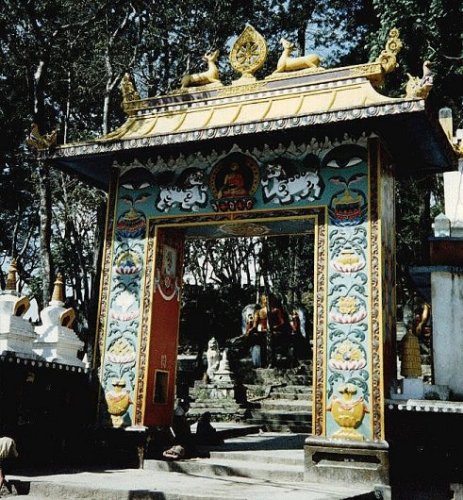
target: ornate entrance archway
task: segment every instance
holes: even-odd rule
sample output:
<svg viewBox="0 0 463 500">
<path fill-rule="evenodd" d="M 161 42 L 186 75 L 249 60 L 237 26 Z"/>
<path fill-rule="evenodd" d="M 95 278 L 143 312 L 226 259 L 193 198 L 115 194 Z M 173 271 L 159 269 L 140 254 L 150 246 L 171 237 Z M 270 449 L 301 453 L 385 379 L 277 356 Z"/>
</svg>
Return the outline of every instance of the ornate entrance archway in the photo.
<svg viewBox="0 0 463 500">
<path fill-rule="evenodd" d="M 186 166 L 170 172 L 170 184 L 164 186 L 152 181 L 161 159 L 151 167 L 142 167 L 140 161 L 121 166 L 121 175 L 114 187 L 113 200 L 115 210 L 108 229 L 113 245 L 107 251 L 101 318 L 107 318 L 100 331 L 100 349 L 103 354 L 101 373 L 101 417 L 108 419 L 106 409 L 107 394 L 118 369 L 127 387 L 131 384 L 134 404 L 128 407 L 122 425 L 168 425 L 172 416 L 175 378 L 182 244 L 185 232 L 239 228 L 278 225 L 288 232 L 302 221 L 311 221 L 316 237 L 317 258 L 316 263 L 315 354 L 313 428 L 316 435 L 358 440 L 384 440 L 381 386 L 385 372 L 381 356 L 388 347 L 385 325 L 391 328 L 393 275 L 385 269 L 392 266 L 392 251 L 387 251 L 393 240 L 390 234 L 393 224 L 380 225 L 378 218 L 394 217 L 390 202 L 393 198 L 390 172 L 381 161 L 378 140 L 350 139 L 343 142 L 298 144 L 299 155 L 295 155 L 291 144 L 264 145 L 260 151 L 256 146 L 252 154 L 236 144 L 212 161 L 205 155 L 203 168 Z M 243 172 L 242 191 L 219 195 L 234 162 Z M 357 419 L 352 426 L 340 425 L 336 406 L 348 400 L 356 405 Z M 166 386 L 163 399 L 155 395 L 158 376 Z M 382 303 L 387 301 L 391 310 L 382 317 Z M 179 188 L 178 180 L 189 176 L 191 181 Z M 282 169 L 292 172 L 292 176 L 281 176 Z M 123 345 L 125 355 L 118 358 Z"/>
<path fill-rule="evenodd" d="M 141 393 L 153 394 L 153 376 L 156 380 L 156 371 L 161 364 L 165 370 L 168 366 L 168 378 L 171 382 L 167 391 L 169 395 L 168 400 L 159 405 L 151 405 L 149 396 L 139 400 L 139 406 L 135 409 L 138 421 L 150 426 L 170 424 L 175 388 L 176 363 L 180 305 L 181 267 L 182 243 L 186 237 L 203 237 L 211 238 L 252 235 L 314 234 L 317 251 L 314 256 L 315 268 L 324 269 L 325 264 L 318 265 L 319 261 L 325 258 L 323 235 L 319 235 L 318 227 L 323 227 L 324 211 L 321 207 L 300 209 L 273 210 L 239 214 L 232 220 L 223 215 L 178 217 L 150 220 L 148 230 L 149 238 L 147 253 L 154 260 L 146 262 L 146 268 L 150 270 L 150 277 L 146 276 L 143 303 L 152 302 L 151 310 L 144 310 L 141 321 L 143 331 L 147 331 L 147 338 L 141 338 L 142 349 L 150 349 L 149 345 L 153 344 L 157 347 L 147 355 L 153 366 L 149 365 L 138 371 L 137 387 Z M 179 268 L 169 274 L 164 270 L 169 254 Z M 148 402 L 146 406 L 141 405 L 143 401 Z M 151 325 L 145 329 L 144 323 Z M 318 288 L 315 282 L 315 295 Z M 167 311 L 168 321 L 164 319 Z M 213 335 L 210 331 L 205 335 Z M 165 289 L 168 282 L 169 288 Z"/>
<path fill-rule="evenodd" d="M 216 81 L 153 99 L 140 99 L 128 75 L 123 82 L 123 107 L 129 118 L 120 128 L 90 143 L 62 147 L 56 152 L 42 153 L 64 170 L 76 171 L 92 183 L 109 189 L 109 198 L 97 334 L 100 389 L 100 423 L 119 427 L 168 424 L 172 413 L 178 319 L 178 302 L 184 228 L 226 225 L 264 224 L 273 219 L 287 225 L 301 218 L 313 218 L 317 242 L 313 427 L 314 439 L 307 446 L 307 456 L 340 453 L 344 466 L 352 457 L 385 451 L 384 400 L 395 377 L 395 310 L 394 175 L 413 169 L 443 170 L 450 167 L 450 146 L 443 133 L 431 124 L 422 99 L 414 95 L 396 99 L 383 96 L 374 89 L 396 65 L 396 56 L 401 46 L 397 30 L 392 30 L 385 49 L 373 63 L 336 69 L 282 67 L 260 82 L 253 75 L 258 67 L 239 67 L 242 77 L 226 88 Z M 237 45 L 256 39 L 252 47 L 265 59 L 265 43 L 248 26 Z M 372 466 L 371 480 L 387 482 L 387 465 L 380 459 L 379 469 Z M 343 478 L 352 480 L 352 469 Z"/>
</svg>

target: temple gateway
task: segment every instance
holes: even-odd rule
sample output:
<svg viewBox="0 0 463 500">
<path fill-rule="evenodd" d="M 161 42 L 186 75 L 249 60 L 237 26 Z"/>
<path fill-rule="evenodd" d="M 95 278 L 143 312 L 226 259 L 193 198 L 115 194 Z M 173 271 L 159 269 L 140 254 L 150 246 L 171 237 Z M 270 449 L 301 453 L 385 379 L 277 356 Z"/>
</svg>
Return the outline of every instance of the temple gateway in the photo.
<svg viewBox="0 0 463 500">
<path fill-rule="evenodd" d="M 449 141 L 439 124 L 429 115 L 425 99 L 433 83 L 417 76 L 408 83 L 405 97 L 390 98 L 380 92 L 387 74 L 395 69 L 401 45 L 398 30 L 392 29 L 384 49 L 372 63 L 332 69 L 321 68 L 318 56 L 292 57 L 292 43 L 282 39 L 282 55 L 274 72 L 259 80 L 255 75 L 267 59 L 266 41 L 249 25 L 231 48 L 230 62 L 237 75 L 230 85 L 223 85 L 217 68 L 218 52 L 207 54 L 208 70 L 184 77 L 180 89 L 166 96 L 142 99 L 128 73 L 122 81 L 122 105 L 128 119 L 118 129 L 87 143 L 51 147 L 44 137 L 39 159 L 107 191 L 108 199 L 95 361 L 99 376 L 98 420 L 101 425 L 120 429 L 153 428 L 171 425 L 175 398 L 180 299 L 185 239 L 287 234 L 314 234 L 313 384 L 312 433 L 305 443 L 305 474 L 308 479 L 338 478 L 388 484 L 389 474 L 385 403 L 396 381 L 396 343 L 394 178 L 420 171 L 440 172 L 455 168 L 456 159 Z"/>
</svg>

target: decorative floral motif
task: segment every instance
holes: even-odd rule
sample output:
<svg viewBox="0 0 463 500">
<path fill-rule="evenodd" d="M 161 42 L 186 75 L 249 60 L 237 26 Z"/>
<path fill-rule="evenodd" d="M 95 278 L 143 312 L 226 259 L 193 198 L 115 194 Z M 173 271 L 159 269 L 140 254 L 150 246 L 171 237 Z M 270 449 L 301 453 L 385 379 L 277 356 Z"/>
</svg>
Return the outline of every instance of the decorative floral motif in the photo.
<svg viewBox="0 0 463 500">
<path fill-rule="evenodd" d="M 134 348 L 125 338 L 121 337 L 114 342 L 114 343 L 108 350 L 107 357 L 110 362 L 116 364 L 129 364 L 135 362 L 136 358 L 136 354 Z"/>
<path fill-rule="evenodd" d="M 364 319 L 367 315 L 366 310 L 360 305 L 357 297 L 348 295 L 339 298 L 330 312 L 330 318 L 337 323 L 348 324 L 357 323 Z"/>
<path fill-rule="evenodd" d="M 331 356 L 329 363 L 330 368 L 337 370 L 347 371 L 363 369 L 366 365 L 365 353 L 360 348 L 360 347 L 347 339 L 337 345 Z"/>
<path fill-rule="evenodd" d="M 362 256 L 355 252 L 354 249 L 349 247 L 350 248 L 343 248 L 339 254 L 332 262 L 333 268 L 337 271 L 343 273 L 353 273 L 359 271 L 365 267 L 366 263 Z"/>
<path fill-rule="evenodd" d="M 114 267 L 114 272 L 119 275 L 130 275 L 137 274 L 141 271 L 142 267 L 141 261 L 139 256 L 135 252 L 128 250 L 119 255 L 116 259 L 116 264 Z"/>
<path fill-rule="evenodd" d="M 123 321 L 131 321 L 139 316 L 138 305 L 135 295 L 129 291 L 125 290 L 118 295 L 114 302 L 110 312 L 111 317 L 116 320 Z"/>
</svg>

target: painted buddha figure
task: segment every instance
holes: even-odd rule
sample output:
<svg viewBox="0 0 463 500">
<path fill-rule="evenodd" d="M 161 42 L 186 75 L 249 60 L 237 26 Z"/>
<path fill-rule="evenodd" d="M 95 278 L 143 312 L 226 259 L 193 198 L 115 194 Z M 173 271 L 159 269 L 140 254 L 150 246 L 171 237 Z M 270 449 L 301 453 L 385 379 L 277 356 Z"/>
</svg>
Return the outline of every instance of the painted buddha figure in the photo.
<svg viewBox="0 0 463 500">
<path fill-rule="evenodd" d="M 240 165 L 236 162 L 232 162 L 228 171 L 224 178 L 223 186 L 221 188 L 219 192 L 219 198 L 225 198 L 241 196 L 246 196 L 249 194 L 246 188 L 245 183 L 245 179 L 241 171 Z"/>
</svg>

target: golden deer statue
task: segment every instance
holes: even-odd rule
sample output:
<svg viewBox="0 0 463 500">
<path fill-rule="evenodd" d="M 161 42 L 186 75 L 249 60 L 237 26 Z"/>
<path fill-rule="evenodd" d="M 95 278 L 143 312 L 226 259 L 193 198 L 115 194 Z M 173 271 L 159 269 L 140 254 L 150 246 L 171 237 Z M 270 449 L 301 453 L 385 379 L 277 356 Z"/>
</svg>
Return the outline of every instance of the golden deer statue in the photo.
<svg viewBox="0 0 463 500">
<path fill-rule="evenodd" d="M 208 69 L 203 72 L 185 75 L 181 81 L 181 89 L 184 89 L 188 87 L 204 86 L 205 85 L 214 83 L 217 84 L 221 84 L 219 75 L 219 71 L 216 63 L 218 59 L 219 55 L 219 50 L 215 50 L 215 51 L 211 53 L 207 53 L 203 56 L 203 60 L 208 63 Z"/>
<path fill-rule="evenodd" d="M 278 61 L 276 70 L 273 73 L 281 73 L 294 71 L 298 70 L 319 68 L 321 60 L 319 56 L 315 54 L 309 54 L 305 56 L 297 57 L 290 56 L 295 49 L 295 44 L 283 38 L 280 41 L 283 46 L 283 52 Z"/>
</svg>

